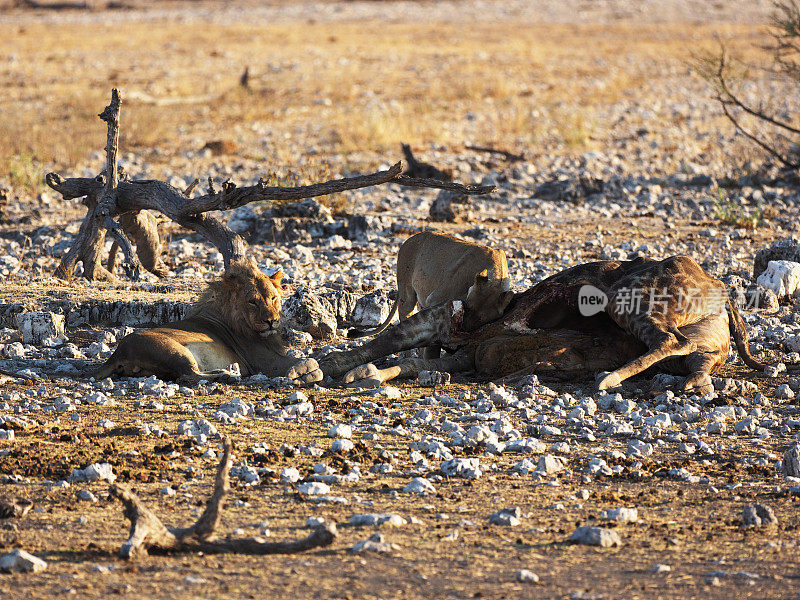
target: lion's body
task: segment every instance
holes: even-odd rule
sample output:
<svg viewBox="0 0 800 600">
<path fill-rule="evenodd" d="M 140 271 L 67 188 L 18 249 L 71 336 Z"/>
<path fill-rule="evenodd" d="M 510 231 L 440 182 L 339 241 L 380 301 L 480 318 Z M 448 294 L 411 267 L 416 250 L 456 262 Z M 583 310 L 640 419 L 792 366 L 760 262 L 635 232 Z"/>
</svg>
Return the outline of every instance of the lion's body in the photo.
<svg viewBox="0 0 800 600">
<path fill-rule="evenodd" d="M 386 329 L 397 311 L 400 321 L 407 319 L 417 307 L 421 310 L 453 300 L 467 301 L 476 307 L 477 320 L 475 326 L 494 320 L 500 316 L 511 296 L 509 272 L 505 253 L 501 250 L 461 240 L 451 236 L 432 232 L 421 232 L 410 237 L 400 247 L 397 260 L 397 298 L 388 319 L 376 329 L 361 335 L 374 335 Z M 436 345 L 426 348 L 426 358 L 438 357 L 439 349 Z"/>
<path fill-rule="evenodd" d="M 123 338 L 110 358 L 92 374 L 96 379 L 111 376 L 138 376 L 151 375 L 190 382 L 230 378 L 229 366 L 237 362 L 242 376 L 260 373 L 270 376 L 285 376 L 296 360 L 287 356 L 278 328 L 280 316 L 280 273 L 270 278 L 263 274 L 251 263 L 232 265 L 221 281 L 214 282 L 195 305 L 187 318 L 167 326 L 133 333 Z"/>
</svg>

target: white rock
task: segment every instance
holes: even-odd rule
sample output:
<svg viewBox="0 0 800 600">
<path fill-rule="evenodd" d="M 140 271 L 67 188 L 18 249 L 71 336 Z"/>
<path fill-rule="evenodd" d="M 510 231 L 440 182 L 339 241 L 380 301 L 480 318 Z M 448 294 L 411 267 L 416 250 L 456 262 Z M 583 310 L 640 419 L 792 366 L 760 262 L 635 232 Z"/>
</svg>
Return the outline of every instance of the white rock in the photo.
<svg viewBox="0 0 800 600">
<path fill-rule="evenodd" d="M 352 436 L 352 426 L 345 424 L 337 424 L 329 429 L 327 436 L 333 438 L 341 438 L 350 439 Z"/>
<path fill-rule="evenodd" d="M 389 300 L 387 292 L 379 290 L 370 293 L 358 299 L 356 302 L 350 318 L 351 322 L 358 326 L 365 327 L 373 327 L 381 324 L 388 318 L 393 302 Z"/>
<path fill-rule="evenodd" d="M 523 583 L 539 583 L 539 576 L 531 571 L 526 569 L 522 569 L 516 573 L 516 581 Z"/>
<path fill-rule="evenodd" d="M 406 519 L 396 514 L 380 513 L 372 513 L 370 514 L 356 514 L 351 517 L 349 523 L 355 526 L 381 526 L 385 525 L 395 527 L 406 525 L 407 523 Z"/>
<path fill-rule="evenodd" d="M 81 470 L 77 469 L 73 470 L 68 479 L 69 483 L 91 482 L 103 480 L 113 483 L 117 476 L 114 474 L 112 465 L 105 463 L 94 463 Z"/>
<path fill-rule="evenodd" d="M 622 542 L 617 532 L 612 529 L 588 526 L 579 526 L 571 536 L 569 540 L 582 544 L 599 546 L 604 547 L 621 546 Z"/>
<path fill-rule="evenodd" d="M 300 478 L 300 474 L 297 468 L 291 467 L 286 467 L 281 471 L 280 476 L 280 480 L 285 483 L 292 483 L 297 482 Z"/>
<path fill-rule="evenodd" d="M 520 519 L 522 515 L 521 509 L 518 507 L 511 507 L 509 508 L 502 509 L 490 515 L 489 520 L 490 524 L 513 527 L 521 525 Z"/>
<path fill-rule="evenodd" d="M 794 398 L 795 394 L 788 384 L 782 384 L 776 388 L 774 393 L 774 397 L 780 399 L 787 399 L 789 400 Z"/>
<path fill-rule="evenodd" d="M 64 332 L 65 319 L 64 315 L 49 312 L 35 311 L 30 312 L 26 312 L 15 314 L 15 322 L 22 335 L 24 345 L 25 344 L 41 345 L 44 339 L 51 337 L 63 336 Z"/>
<path fill-rule="evenodd" d="M 306 527 L 314 529 L 325 523 L 325 519 L 321 517 L 315 517 L 311 516 L 306 519 L 305 524 Z"/>
<path fill-rule="evenodd" d="M 254 485 L 260 482 L 260 477 L 256 469 L 246 464 L 247 463 L 243 461 L 235 465 L 231 468 L 230 475 L 233 478 L 239 479 L 248 485 Z"/>
<path fill-rule="evenodd" d="M 372 535 L 369 539 L 359 542 L 350 548 L 350 552 L 356 553 L 371 552 L 386 554 L 388 554 L 400 548 L 395 544 L 386 542 L 384 536 L 380 532 Z"/>
<path fill-rule="evenodd" d="M 36 573 L 46 570 L 47 564 L 45 561 L 22 550 L 18 549 L 0 556 L 0 571 L 7 572 L 29 572 Z"/>
<path fill-rule="evenodd" d="M 403 491 L 407 493 L 426 494 L 432 494 L 436 493 L 435 487 L 427 479 L 420 477 L 415 477 L 406 485 Z"/>
<path fill-rule="evenodd" d="M 635 508 L 620 507 L 618 508 L 601 511 L 600 516 L 605 519 L 616 521 L 622 523 L 634 522 L 638 521 L 638 510 Z"/>
<path fill-rule="evenodd" d="M 252 417 L 255 413 L 253 404 L 242 400 L 238 398 L 235 398 L 222 404 L 218 410 L 232 418 L 239 418 Z"/>
<path fill-rule="evenodd" d="M 400 399 L 402 397 L 402 393 L 400 389 L 396 387 L 390 386 L 386 386 L 377 389 L 370 393 L 373 396 L 379 396 L 384 397 L 390 400 Z"/>
<path fill-rule="evenodd" d="M 297 489 L 302 493 L 308 495 L 321 495 L 330 493 L 330 488 L 327 484 L 320 482 L 310 482 L 298 484 Z"/>
<path fill-rule="evenodd" d="M 512 472 L 517 472 L 526 475 L 532 473 L 536 470 L 537 465 L 527 458 L 523 458 L 522 460 L 515 464 L 512 468 Z"/>
<path fill-rule="evenodd" d="M 769 261 L 767 268 L 757 279 L 757 283 L 762 287 L 772 291 L 777 295 L 779 299 L 787 297 L 796 297 L 800 296 L 800 263 L 788 261 L 781 260 L 777 261 Z"/>
<path fill-rule="evenodd" d="M 462 458 L 453 458 L 442 463 L 440 468 L 445 475 L 449 477 L 460 477 L 468 479 L 478 479 L 482 474 L 480 467 L 478 458 Z"/>
<path fill-rule="evenodd" d="M 302 416 L 307 416 L 312 414 L 314 410 L 314 406 L 311 402 L 305 401 L 307 402 L 303 402 L 286 406 L 285 409 L 289 416 L 299 417 Z"/>
<path fill-rule="evenodd" d="M 332 452 L 340 452 L 345 453 L 349 452 L 353 450 L 354 446 L 353 442 L 348 439 L 337 439 L 332 442 L 331 448 Z"/>
<path fill-rule="evenodd" d="M 535 472 L 543 476 L 552 475 L 564 470 L 565 466 L 564 462 L 561 458 L 548 454 L 540 456 L 538 462 Z"/>
</svg>

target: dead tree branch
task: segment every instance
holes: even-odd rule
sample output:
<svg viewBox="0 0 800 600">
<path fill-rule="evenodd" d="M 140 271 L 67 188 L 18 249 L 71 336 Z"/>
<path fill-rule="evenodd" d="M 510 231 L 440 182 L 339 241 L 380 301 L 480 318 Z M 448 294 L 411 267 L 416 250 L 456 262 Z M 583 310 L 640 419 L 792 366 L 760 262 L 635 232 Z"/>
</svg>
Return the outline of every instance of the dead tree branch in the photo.
<svg viewBox="0 0 800 600">
<path fill-rule="evenodd" d="M 111 102 L 99 117 L 107 123 L 106 167 L 105 175 L 94 178 L 63 178 L 54 172 L 46 175 L 45 182 L 65 199 L 83 198 L 88 210 L 76 239 L 56 271 L 56 276 L 68 279 L 72 276 L 76 263 L 82 260 L 86 279 L 112 279 L 118 248 L 125 254 L 125 267 L 130 277 L 138 278 L 140 265 L 160 276 L 166 272 L 166 267 L 160 258 L 161 245 L 157 230 L 157 221 L 145 211 L 152 210 L 159 211 L 173 221 L 209 240 L 221 252 L 226 269 L 232 262 L 244 258 L 245 246 L 243 239 L 216 218 L 205 213 L 212 211 L 234 209 L 256 201 L 293 201 L 389 183 L 412 187 L 427 187 L 453 190 L 465 195 L 486 194 L 494 190 L 492 186 L 464 185 L 432 179 L 402 176 L 402 163 L 398 162 L 388 170 L 296 187 L 274 187 L 261 180 L 256 185 L 241 187 L 227 181 L 217 190 L 210 177 L 208 193 L 194 197 L 188 196 L 197 184 L 197 180 L 182 191 L 160 181 L 150 180 L 131 181 L 118 179 L 116 156 L 118 152 L 120 100 L 117 90 L 113 90 Z M 114 238 L 107 270 L 101 266 L 100 260 L 106 233 Z M 136 254 L 132 249 L 129 238 L 136 242 Z"/>
<path fill-rule="evenodd" d="M 776 117 L 777 111 L 766 102 L 750 103 L 741 96 L 735 85 L 734 65 L 749 69 L 753 66 L 740 61 L 736 61 L 729 56 L 724 43 L 718 38 L 719 50 L 716 54 L 695 57 L 694 70 L 713 87 L 715 100 L 720 104 L 723 114 L 740 133 L 775 159 L 786 169 L 797 169 L 800 165 L 796 152 L 792 148 L 792 143 L 797 144 L 800 128 L 785 118 Z M 776 11 L 771 18 L 773 45 L 764 48 L 772 51 L 772 62 L 768 71 L 772 77 L 777 77 L 794 85 L 800 83 L 800 68 L 796 59 L 800 54 L 800 9 L 795 0 L 780 0 L 774 3 Z M 745 126 L 744 121 L 748 119 L 764 127 Z"/>
<path fill-rule="evenodd" d="M 227 539 L 219 540 L 214 537 L 220 522 L 223 503 L 230 489 L 229 480 L 232 446 L 229 439 L 225 438 L 223 455 L 220 461 L 215 480 L 214 489 L 203 513 L 193 525 L 185 528 L 167 528 L 156 515 L 150 511 L 134 493 L 126 487 L 115 484 L 110 487 L 110 494 L 124 504 L 124 514 L 131 524 L 129 537 L 118 552 L 122 558 L 128 559 L 147 555 L 149 551 L 162 552 L 174 552 L 237 553 L 263 555 L 296 553 L 330 545 L 337 537 L 336 527 L 332 523 L 319 526 L 308 537 L 298 540 L 279 542 L 268 542 L 255 538 Z"/>
</svg>

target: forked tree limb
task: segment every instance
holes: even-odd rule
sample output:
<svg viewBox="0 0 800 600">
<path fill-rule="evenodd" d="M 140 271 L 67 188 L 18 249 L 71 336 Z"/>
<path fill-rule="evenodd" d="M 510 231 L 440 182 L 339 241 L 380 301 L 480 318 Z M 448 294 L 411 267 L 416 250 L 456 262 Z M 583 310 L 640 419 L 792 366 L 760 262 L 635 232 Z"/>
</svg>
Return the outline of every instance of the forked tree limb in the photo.
<svg viewBox="0 0 800 600">
<path fill-rule="evenodd" d="M 110 494 L 124 503 L 124 516 L 131 522 L 129 537 L 120 549 L 120 557 L 128 559 L 147 555 L 149 551 L 160 552 L 175 552 L 236 553 L 260 555 L 296 553 L 329 545 L 338 537 L 335 524 L 325 524 L 318 527 L 307 537 L 298 540 L 279 542 L 266 542 L 257 538 L 218 539 L 214 537 L 220 522 L 224 501 L 230 489 L 229 480 L 232 446 L 229 439 L 225 437 L 223 454 L 218 467 L 213 491 L 200 518 L 191 526 L 184 528 L 167 528 L 156 515 L 150 511 L 134 493 L 126 487 L 115 484 L 110 487 Z"/>
<path fill-rule="evenodd" d="M 131 277 L 138 278 L 141 264 L 157 275 L 163 274 L 158 257 L 160 246 L 153 239 L 154 227 L 135 227 L 134 216 L 146 210 L 157 210 L 184 227 L 203 236 L 220 250 L 226 270 L 232 262 L 245 258 L 245 245 L 243 239 L 216 218 L 206 214 L 210 211 L 232 209 L 257 201 L 292 201 L 389 183 L 410 187 L 425 187 L 452 190 L 466 195 L 487 194 L 494 190 L 493 186 L 465 185 L 431 179 L 415 178 L 401 175 L 402 163 L 398 162 L 387 170 L 297 187 L 274 187 L 261 180 L 255 185 L 240 188 L 230 182 L 223 183 L 221 190 L 217 191 L 209 177 L 209 193 L 192 198 L 188 197 L 197 181 L 182 191 L 160 181 L 150 180 L 135 181 L 119 180 L 117 165 L 119 134 L 119 117 L 121 100 L 115 88 L 110 103 L 99 116 L 107 125 L 106 164 L 105 175 L 94 178 L 63 178 L 55 173 L 48 173 L 45 179 L 47 184 L 66 199 L 84 197 L 88 210 L 75 241 L 54 274 L 63 278 L 70 278 L 78 261 L 84 262 L 84 274 L 89 279 L 113 279 L 113 274 L 99 263 L 107 232 L 114 238 L 113 253 L 120 247 L 125 255 L 125 268 Z M 137 253 L 133 252 L 128 237 L 133 237 L 137 243 Z M 113 268 L 117 259 L 110 256 L 108 264 Z M 148 244 L 144 252 L 138 247 L 141 243 Z"/>
<path fill-rule="evenodd" d="M 788 137 L 800 135 L 800 128 L 770 113 L 760 102 L 758 106 L 752 105 L 739 96 L 732 85 L 731 67 L 733 62 L 729 57 L 725 44 L 718 37 L 719 51 L 716 55 L 697 58 L 695 68 L 699 75 L 711 84 L 715 91 L 714 99 L 720 103 L 723 113 L 737 131 L 761 148 L 788 169 L 794 169 L 800 166 L 800 161 L 793 157 L 795 153 L 779 149 L 768 136 L 746 128 L 735 111 L 751 116 L 756 122 L 774 129 L 775 134 Z M 800 31 L 800 10 L 793 0 L 790 5 L 782 2 L 776 2 L 776 7 L 785 13 L 783 17 L 775 14 L 772 25 L 778 29 L 772 34 L 778 44 L 773 48 L 775 61 L 783 75 L 796 78 L 798 73 L 797 64 L 786 57 L 786 53 L 796 55 L 798 48 L 792 41 Z"/>
</svg>

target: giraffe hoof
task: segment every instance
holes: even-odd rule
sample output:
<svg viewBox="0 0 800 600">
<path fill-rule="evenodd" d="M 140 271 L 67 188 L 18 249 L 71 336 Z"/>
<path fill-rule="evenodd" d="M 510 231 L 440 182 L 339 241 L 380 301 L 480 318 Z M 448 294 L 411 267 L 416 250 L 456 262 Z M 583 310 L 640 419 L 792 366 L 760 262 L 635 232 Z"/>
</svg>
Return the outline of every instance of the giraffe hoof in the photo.
<svg viewBox="0 0 800 600">
<path fill-rule="evenodd" d="M 621 378 L 616 372 L 601 372 L 597 377 L 597 387 L 599 391 L 606 390 L 617 387 L 621 384 Z"/>
<path fill-rule="evenodd" d="M 354 368 L 345 375 L 344 382 L 346 386 L 352 388 L 356 387 L 361 388 L 375 388 L 380 386 L 383 382 L 379 369 L 371 363 Z"/>
<path fill-rule="evenodd" d="M 710 375 L 707 373 L 699 373 L 688 376 L 682 386 L 682 391 L 700 395 L 704 395 L 715 391 L 714 385 Z"/>
</svg>

